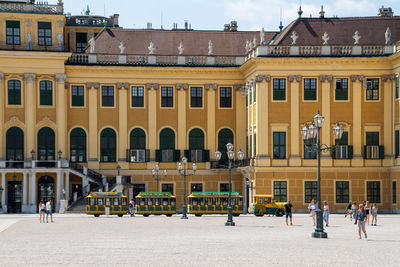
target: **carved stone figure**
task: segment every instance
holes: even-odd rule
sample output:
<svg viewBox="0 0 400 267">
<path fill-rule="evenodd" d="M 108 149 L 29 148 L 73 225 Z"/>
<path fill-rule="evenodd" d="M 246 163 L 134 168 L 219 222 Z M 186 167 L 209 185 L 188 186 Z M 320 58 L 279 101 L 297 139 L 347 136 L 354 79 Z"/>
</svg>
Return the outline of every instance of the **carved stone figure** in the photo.
<svg viewBox="0 0 400 267">
<path fill-rule="evenodd" d="M 323 44 L 323 45 L 327 45 L 330 38 L 327 32 L 326 31 L 322 37 L 323 41 L 324 41 Z"/>
<path fill-rule="evenodd" d="M 125 52 L 126 46 L 124 42 L 122 41 L 121 41 L 119 46 L 120 52 L 120 54 L 124 54 Z"/>
<path fill-rule="evenodd" d="M 31 50 L 33 49 L 32 46 L 32 36 L 31 32 L 28 32 L 27 35 L 27 50 Z"/>
<path fill-rule="evenodd" d="M 148 48 L 150 56 L 151 55 L 153 55 L 154 54 L 156 49 L 154 43 L 151 41 Z"/>
<path fill-rule="evenodd" d="M 360 36 L 358 31 L 357 30 L 354 34 L 353 39 L 355 40 L 354 44 L 357 45 L 359 44 L 359 39 L 360 41 L 361 36 Z"/>
<path fill-rule="evenodd" d="M 265 42 L 265 32 L 263 27 L 260 32 L 260 45 L 263 45 L 267 44 Z"/>
<path fill-rule="evenodd" d="M 179 55 L 183 55 L 184 51 L 184 49 L 183 42 L 181 41 L 179 46 L 178 47 Z"/>
<path fill-rule="evenodd" d="M 257 39 L 255 36 L 253 39 L 252 48 L 254 49 L 257 45 Z"/>
<path fill-rule="evenodd" d="M 250 45 L 250 41 L 246 40 L 245 51 L 246 49 L 246 54 L 251 50 Z"/>
<path fill-rule="evenodd" d="M 298 38 L 298 36 L 296 32 L 297 31 L 293 31 L 291 36 L 290 37 L 292 40 L 292 45 L 296 45 L 296 42 Z"/>
<path fill-rule="evenodd" d="M 90 39 L 89 42 L 90 49 L 90 53 L 93 53 L 91 54 L 95 53 L 95 41 L 94 37 Z"/>
<path fill-rule="evenodd" d="M 385 33 L 385 43 L 386 45 L 391 44 L 391 32 L 389 28 L 390 27 L 388 27 Z"/>
<path fill-rule="evenodd" d="M 58 46 L 58 50 L 61 51 L 63 50 L 63 36 L 61 32 L 59 32 L 57 36 Z"/>
<path fill-rule="evenodd" d="M 209 40 L 208 47 L 208 54 L 209 56 L 213 55 L 213 44 L 211 40 Z"/>
</svg>

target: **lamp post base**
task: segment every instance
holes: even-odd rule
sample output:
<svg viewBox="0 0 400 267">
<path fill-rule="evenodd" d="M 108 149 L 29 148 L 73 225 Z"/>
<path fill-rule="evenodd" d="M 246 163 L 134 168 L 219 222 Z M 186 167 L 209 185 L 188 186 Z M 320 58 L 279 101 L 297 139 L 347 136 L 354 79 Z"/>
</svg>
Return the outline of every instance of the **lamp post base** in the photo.
<svg viewBox="0 0 400 267">
<path fill-rule="evenodd" d="M 182 215 L 181 219 L 187 219 L 189 218 L 185 215 Z"/>
<path fill-rule="evenodd" d="M 314 232 L 312 233 L 312 237 L 315 238 L 327 238 L 327 234 L 328 233 L 324 232 L 323 223 L 323 211 L 318 208 L 316 211 L 316 223 L 317 225 Z"/>
<path fill-rule="evenodd" d="M 327 233 L 325 232 L 313 232 L 312 235 L 313 238 L 327 238 Z"/>
<path fill-rule="evenodd" d="M 227 221 L 225 224 L 225 226 L 235 226 L 235 223 L 232 221 Z"/>
<path fill-rule="evenodd" d="M 187 207 L 185 203 L 182 210 L 182 215 L 181 219 L 188 219 L 187 214 Z"/>
</svg>

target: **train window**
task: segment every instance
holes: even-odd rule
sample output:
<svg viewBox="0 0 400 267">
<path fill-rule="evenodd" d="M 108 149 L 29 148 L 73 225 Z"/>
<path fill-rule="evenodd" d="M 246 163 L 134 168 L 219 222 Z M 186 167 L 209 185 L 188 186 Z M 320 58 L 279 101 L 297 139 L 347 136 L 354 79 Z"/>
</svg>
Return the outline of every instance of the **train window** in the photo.
<svg viewBox="0 0 400 267">
<path fill-rule="evenodd" d="M 127 205 L 127 199 L 126 198 L 122 198 L 122 205 Z"/>
<path fill-rule="evenodd" d="M 259 200 L 259 204 L 263 204 L 264 203 L 264 199 L 260 198 Z"/>
<path fill-rule="evenodd" d="M 213 203 L 212 199 L 213 200 L 212 198 L 208 198 L 207 203 L 208 201 L 208 205 L 213 205 L 212 201 Z"/>
<path fill-rule="evenodd" d="M 240 198 L 239 200 L 239 204 L 237 205 L 242 206 L 243 204 L 243 199 Z"/>
<path fill-rule="evenodd" d="M 152 205 L 152 203 L 153 203 L 151 198 L 149 199 L 148 200 L 148 205 Z"/>
<path fill-rule="evenodd" d="M 168 204 L 168 199 L 163 199 L 162 202 L 163 204 L 161 205 L 167 206 Z"/>
<path fill-rule="evenodd" d="M 171 199 L 171 206 L 175 206 L 175 199 Z"/>
<path fill-rule="evenodd" d="M 222 200 L 222 205 L 227 205 L 227 200 L 228 199 L 224 198 Z"/>
<path fill-rule="evenodd" d="M 111 205 L 110 202 L 110 198 L 106 198 L 105 200 L 106 206 L 110 206 Z"/>
<path fill-rule="evenodd" d="M 145 203 L 145 199 L 141 199 L 140 202 L 141 207 L 142 206 L 147 205 Z"/>
<path fill-rule="evenodd" d="M 102 206 L 104 202 L 103 198 L 101 198 L 97 199 L 98 206 L 99 205 L 101 205 Z"/>
<path fill-rule="evenodd" d="M 222 199 L 218 198 L 216 200 L 216 205 L 221 205 L 221 200 Z"/>
<path fill-rule="evenodd" d="M 270 204 L 271 202 L 271 198 L 265 198 L 265 204 Z"/>
<path fill-rule="evenodd" d="M 119 203 L 118 198 L 114 198 L 113 203 L 113 205 L 117 205 L 115 206 L 119 205 Z"/>
<path fill-rule="evenodd" d="M 95 199 L 94 198 L 90 198 L 90 205 L 95 205 Z"/>
<path fill-rule="evenodd" d="M 193 198 L 193 204 L 191 205 L 198 205 L 198 201 L 197 198 Z"/>
<path fill-rule="evenodd" d="M 200 200 L 200 205 L 203 206 L 205 205 L 205 200 L 206 199 L 202 198 Z"/>
</svg>

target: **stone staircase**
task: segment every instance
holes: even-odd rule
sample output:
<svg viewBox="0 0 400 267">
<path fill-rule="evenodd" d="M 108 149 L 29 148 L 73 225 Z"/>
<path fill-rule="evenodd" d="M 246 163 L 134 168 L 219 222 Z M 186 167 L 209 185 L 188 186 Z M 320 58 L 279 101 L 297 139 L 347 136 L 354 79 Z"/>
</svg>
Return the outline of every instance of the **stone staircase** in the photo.
<svg viewBox="0 0 400 267">
<path fill-rule="evenodd" d="M 84 197 L 80 197 L 77 201 L 72 204 L 65 212 L 66 213 L 86 213 L 86 199 Z"/>
</svg>

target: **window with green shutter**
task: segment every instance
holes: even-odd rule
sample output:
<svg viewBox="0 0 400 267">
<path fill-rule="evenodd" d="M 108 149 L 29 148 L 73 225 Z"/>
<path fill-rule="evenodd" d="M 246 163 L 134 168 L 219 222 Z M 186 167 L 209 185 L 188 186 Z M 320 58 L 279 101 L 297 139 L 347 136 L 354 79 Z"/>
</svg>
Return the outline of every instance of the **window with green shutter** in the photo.
<svg viewBox="0 0 400 267">
<path fill-rule="evenodd" d="M 202 130 L 197 128 L 193 129 L 192 129 L 189 134 L 189 149 L 192 150 L 200 150 L 204 149 L 204 134 Z"/>
<path fill-rule="evenodd" d="M 286 80 L 281 78 L 277 78 L 273 79 L 273 100 L 286 100 Z"/>
<path fill-rule="evenodd" d="M 73 86 L 71 87 L 72 95 L 72 106 L 84 106 L 84 86 Z"/>
<path fill-rule="evenodd" d="M 399 76 L 396 76 L 396 86 L 395 95 L 396 99 L 399 98 Z"/>
<path fill-rule="evenodd" d="M 175 149 L 175 134 L 173 130 L 169 128 L 164 128 L 160 133 L 160 149 L 162 150 Z"/>
<path fill-rule="evenodd" d="M 8 84 L 7 82 L 8 88 L 8 104 L 11 105 L 20 105 L 21 103 L 21 82 L 18 80 L 8 80 Z"/>
<path fill-rule="evenodd" d="M 286 132 L 273 132 L 273 158 L 276 159 L 285 159 L 286 157 Z"/>
<path fill-rule="evenodd" d="M 346 78 L 342 78 L 340 79 L 336 79 L 335 82 L 335 100 L 348 100 L 348 79 Z"/>
<path fill-rule="evenodd" d="M 45 81 L 40 81 L 39 85 L 40 89 L 40 105 L 46 105 L 51 106 L 53 98 L 52 97 L 52 81 L 44 80 Z"/>
<path fill-rule="evenodd" d="M 42 46 L 51 46 L 52 44 L 52 35 L 51 22 L 38 22 L 38 44 Z"/>
<path fill-rule="evenodd" d="M 349 203 L 349 182 L 347 181 L 336 181 L 336 203 Z"/>
<path fill-rule="evenodd" d="M 375 79 L 367 79 L 366 97 L 366 100 L 379 100 L 379 79 L 377 78 L 373 78 Z"/>
<path fill-rule="evenodd" d="M 317 79 L 315 78 L 305 78 L 304 81 L 304 100 L 316 100 L 317 98 Z"/>
<path fill-rule="evenodd" d="M 396 130 L 395 133 L 395 156 L 396 158 L 399 157 L 399 152 L 400 150 L 399 143 L 400 139 L 399 141 L 400 134 L 399 136 L 399 130 Z"/>
<path fill-rule="evenodd" d="M 20 37 L 20 22 L 18 21 L 6 21 L 6 43 L 9 45 L 19 45 L 21 44 Z"/>
<path fill-rule="evenodd" d="M 380 182 L 378 181 L 367 181 L 367 200 L 371 203 L 379 203 L 381 202 L 380 191 Z"/>
<path fill-rule="evenodd" d="M 100 139 L 100 147 L 101 157 L 100 161 L 103 162 L 116 162 L 116 134 L 114 130 L 110 128 L 106 128 L 101 132 Z"/>
<path fill-rule="evenodd" d="M 274 200 L 278 202 L 286 202 L 287 200 L 287 181 L 274 181 Z"/>
<path fill-rule="evenodd" d="M 310 203 L 313 198 L 316 202 L 317 196 L 317 181 L 305 181 L 305 203 Z"/>
</svg>

